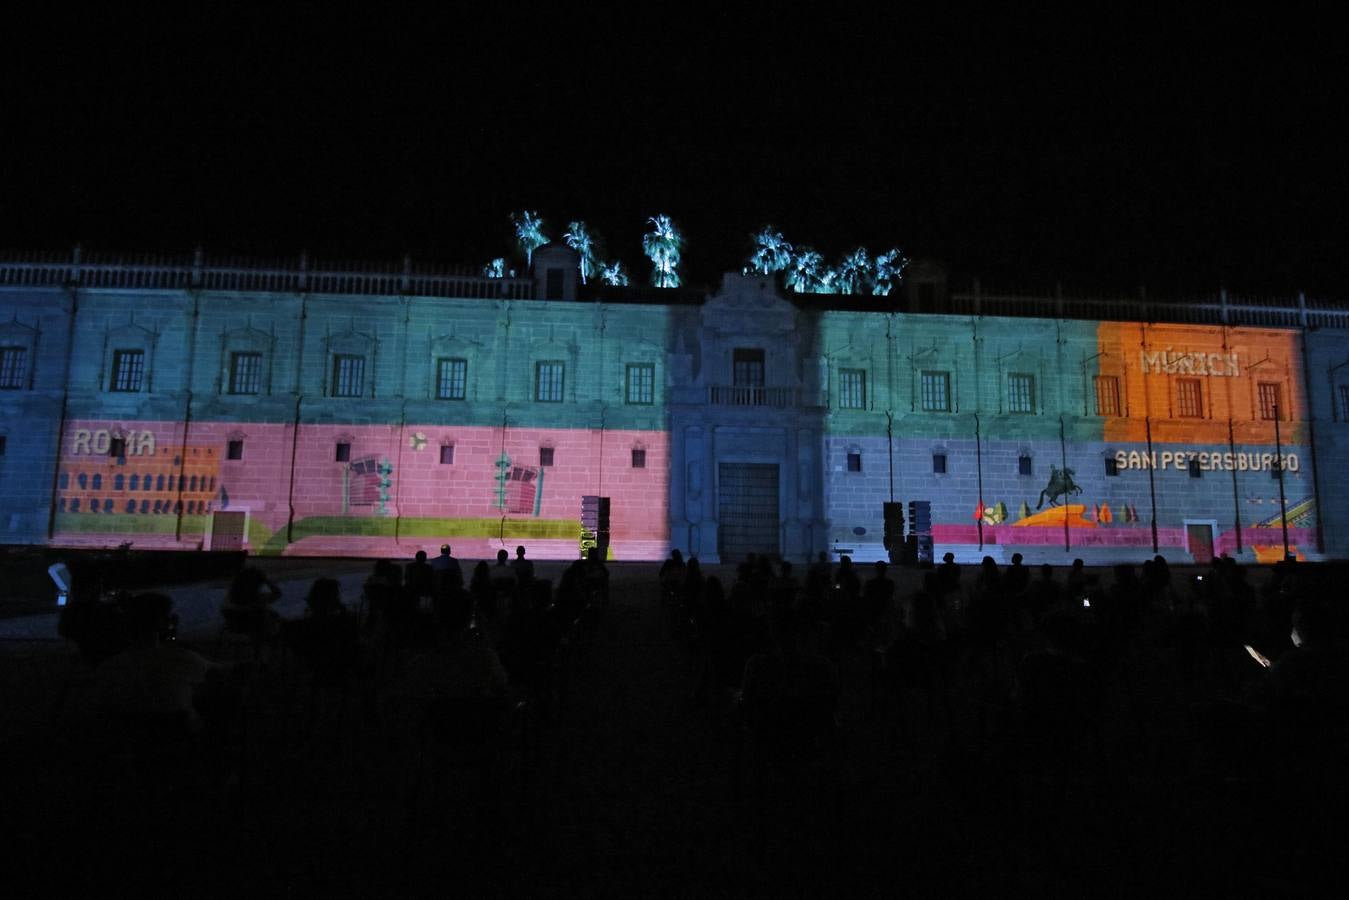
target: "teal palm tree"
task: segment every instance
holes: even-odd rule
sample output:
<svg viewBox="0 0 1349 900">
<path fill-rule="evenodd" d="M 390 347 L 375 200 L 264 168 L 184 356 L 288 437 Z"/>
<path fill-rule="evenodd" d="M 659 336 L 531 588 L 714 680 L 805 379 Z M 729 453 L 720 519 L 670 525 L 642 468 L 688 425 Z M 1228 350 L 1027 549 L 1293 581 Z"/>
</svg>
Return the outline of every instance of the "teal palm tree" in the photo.
<svg viewBox="0 0 1349 900">
<path fill-rule="evenodd" d="M 871 280 L 871 257 L 864 247 L 859 247 L 845 256 L 838 268 L 837 280 L 839 293 L 848 294 L 860 293 L 866 290 Z"/>
<path fill-rule="evenodd" d="M 492 260 L 483 268 L 483 276 L 489 278 L 505 278 L 505 259 L 500 257 Z"/>
<path fill-rule="evenodd" d="M 581 221 L 572 221 L 568 226 L 563 238 L 568 245 L 579 254 L 579 270 L 582 284 L 586 284 L 589 278 L 597 273 L 600 265 L 597 255 L 598 236 L 591 233 L 587 225 Z"/>
<path fill-rule="evenodd" d="M 807 293 L 814 292 L 819 282 L 823 261 L 822 255 L 806 246 L 801 246 L 792 257 L 787 269 L 786 282 L 788 288 L 799 293 Z"/>
<path fill-rule="evenodd" d="M 525 210 L 522 214 L 511 213 L 511 220 L 515 230 L 517 242 L 526 255 L 527 265 L 532 264 L 532 251 L 548 242 L 548 238 L 543 233 L 543 219 L 534 211 Z"/>
<path fill-rule="evenodd" d="M 892 288 L 902 283 L 904 270 L 909 264 L 909 260 L 899 248 L 892 248 L 875 257 L 873 268 L 873 295 L 888 295 Z"/>
<path fill-rule="evenodd" d="M 615 261 L 608 264 L 601 265 L 599 269 L 599 277 L 607 286 L 629 286 L 629 277 L 626 272 L 621 261 Z"/>
<path fill-rule="evenodd" d="M 787 242 L 782 234 L 774 230 L 771 225 L 766 225 L 752 237 L 755 248 L 748 260 L 749 268 L 759 274 L 769 274 L 787 269 L 792 264 L 792 245 Z"/>
<path fill-rule="evenodd" d="M 668 215 L 661 214 L 647 220 L 653 229 L 643 237 L 643 250 L 654 266 L 651 278 L 653 286 L 660 288 L 675 288 L 680 286 L 680 276 L 678 272 L 684 238 Z"/>
</svg>

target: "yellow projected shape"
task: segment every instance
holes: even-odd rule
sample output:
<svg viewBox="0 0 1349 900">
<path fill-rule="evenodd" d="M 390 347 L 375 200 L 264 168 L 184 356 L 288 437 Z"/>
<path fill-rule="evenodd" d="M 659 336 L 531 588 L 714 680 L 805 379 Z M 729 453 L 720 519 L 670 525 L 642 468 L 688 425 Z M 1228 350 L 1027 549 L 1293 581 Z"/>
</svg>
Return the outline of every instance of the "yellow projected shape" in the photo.
<svg viewBox="0 0 1349 900">
<path fill-rule="evenodd" d="M 1033 526 L 1061 526 L 1066 522 L 1070 527 L 1079 528 L 1095 528 L 1097 524 L 1084 517 L 1085 504 L 1070 504 L 1044 510 L 1014 523 L 1014 527 Z"/>
</svg>

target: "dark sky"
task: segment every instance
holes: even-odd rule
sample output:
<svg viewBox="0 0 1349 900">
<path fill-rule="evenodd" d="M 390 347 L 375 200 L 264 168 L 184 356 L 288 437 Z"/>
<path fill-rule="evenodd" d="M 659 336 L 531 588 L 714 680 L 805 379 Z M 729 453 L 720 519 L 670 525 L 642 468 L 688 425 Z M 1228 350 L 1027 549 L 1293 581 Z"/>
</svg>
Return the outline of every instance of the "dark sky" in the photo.
<svg viewBox="0 0 1349 900">
<path fill-rule="evenodd" d="M 200 242 L 210 251 L 367 258 L 421 257 L 476 264 L 511 249 L 510 211 L 535 207 L 558 233 L 571 217 L 588 220 L 635 273 L 646 275 L 639 242 L 647 216 L 667 211 L 687 232 L 690 280 L 708 283 L 743 260 L 750 232 L 767 221 L 832 256 L 858 244 L 945 259 L 955 270 L 1014 288 L 1062 281 L 1081 289 L 1287 291 L 1349 297 L 1349 170 L 1344 142 L 1346 58 L 1332 22 L 1176 13 L 1063 18 L 1023 11 L 963 15 L 911 6 L 886 12 L 824 3 L 811 15 L 771 7 L 701 16 L 675 4 L 621 14 L 553 9 L 536 15 L 515 3 L 470 16 L 448 4 L 438 14 L 339 17 L 315 4 L 259 13 L 186 11 L 162 19 L 110 4 L 112 11 L 63 21 L 30 11 L 7 26 L 0 119 L 0 247 L 183 251 Z"/>
</svg>

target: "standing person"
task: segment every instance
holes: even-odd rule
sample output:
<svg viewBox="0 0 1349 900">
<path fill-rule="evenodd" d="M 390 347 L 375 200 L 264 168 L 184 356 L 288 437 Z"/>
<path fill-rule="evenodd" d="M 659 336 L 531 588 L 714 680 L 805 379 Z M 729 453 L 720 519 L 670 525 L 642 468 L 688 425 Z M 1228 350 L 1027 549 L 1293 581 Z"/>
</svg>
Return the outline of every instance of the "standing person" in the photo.
<svg viewBox="0 0 1349 900">
<path fill-rule="evenodd" d="M 534 576 L 534 565 L 532 561 L 526 559 L 526 548 L 521 545 L 516 547 L 516 557 L 512 564 L 518 583 L 522 590 L 532 583 Z"/>
<path fill-rule="evenodd" d="M 439 592 L 443 592 L 450 589 L 457 589 L 463 587 L 463 579 L 459 561 L 451 555 L 451 548 L 450 544 L 444 544 L 440 549 L 440 555 L 429 564 L 435 574 L 436 585 Z"/>
<path fill-rule="evenodd" d="M 407 566 L 405 574 L 405 587 L 410 596 L 416 599 L 419 607 L 424 599 L 434 595 L 435 571 L 427 560 L 427 553 L 420 549 L 415 555 L 414 561 Z"/>
</svg>

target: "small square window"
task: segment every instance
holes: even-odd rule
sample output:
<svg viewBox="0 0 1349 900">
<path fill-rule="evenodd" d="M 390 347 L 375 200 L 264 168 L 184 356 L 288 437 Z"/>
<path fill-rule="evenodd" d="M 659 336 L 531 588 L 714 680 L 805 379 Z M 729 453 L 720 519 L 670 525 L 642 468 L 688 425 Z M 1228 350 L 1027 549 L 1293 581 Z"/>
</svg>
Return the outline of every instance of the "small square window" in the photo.
<svg viewBox="0 0 1349 900">
<path fill-rule="evenodd" d="M 1108 457 L 1104 459 L 1105 476 L 1116 477 L 1119 473 L 1117 460 L 1113 457 Z"/>
<path fill-rule="evenodd" d="M 112 437 L 109 443 L 109 457 L 121 459 L 126 457 L 126 443 L 125 438 L 119 437 Z"/>
<path fill-rule="evenodd" d="M 1018 474 L 1022 476 L 1029 476 L 1033 474 L 1033 461 L 1031 456 L 1027 455 L 1020 455 L 1018 461 Z"/>
<path fill-rule="evenodd" d="M 862 457 L 860 452 L 848 452 L 846 462 L 848 472 L 862 472 Z"/>
<path fill-rule="evenodd" d="M 1199 460 L 1196 458 L 1190 458 L 1187 463 L 1187 469 L 1190 478 L 1202 478 L 1202 471 Z"/>
<path fill-rule="evenodd" d="M 934 474 L 945 474 L 947 471 L 947 456 L 943 453 L 938 453 L 932 455 L 932 470 Z"/>
<path fill-rule="evenodd" d="M 350 462 L 350 452 L 351 448 L 350 443 L 344 442 L 340 442 L 336 444 L 335 457 L 335 461 L 340 462 Z"/>
<path fill-rule="evenodd" d="M 228 441 L 226 459 L 229 460 L 239 460 L 243 459 L 244 441 L 236 439 Z M 149 484 L 148 477 L 145 484 Z"/>
<path fill-rule="evenodd" d="M 445 444 L 440 446 L 440 455 L 439 459 L 441 464 L 449 465 L 454 463 L 455 447 L 453 444 Z"/>
<path fill-rule="evenodd" d="M 646 458 L 646 454 L 645 449 L 639 448 L 633 448 L 631 452 L 631 464 L 632 468 L 645 468 Z"/>
<path fill-rule="evenodd" d="M 5 455 L 7 440 L 7 436 L 3 435 L 0 435 L 0 456 Z"/>
<path fill-rule="evenodd" d="M 539 465 L 542 467 L 550 467 L 554 465 L 554 448 L 550 447 L 540 447 L 539 452 Z"/>
</svg>

